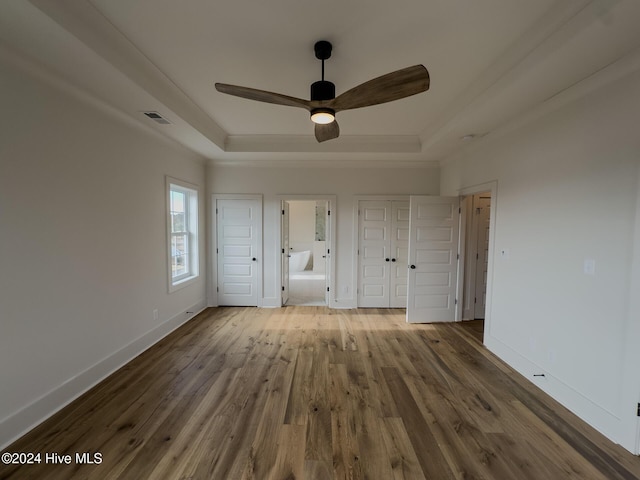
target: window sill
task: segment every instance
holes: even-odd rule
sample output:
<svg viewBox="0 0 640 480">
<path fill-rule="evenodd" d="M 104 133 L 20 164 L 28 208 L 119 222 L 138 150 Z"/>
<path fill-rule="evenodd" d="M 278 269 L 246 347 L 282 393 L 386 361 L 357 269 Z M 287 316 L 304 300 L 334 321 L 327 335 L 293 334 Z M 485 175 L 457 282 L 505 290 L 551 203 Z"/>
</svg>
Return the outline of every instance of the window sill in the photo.
<svg viewBox="0 0 640 480">
<path fill-rule="evenodd" d="M 175 282 L 170 282 L 168 292 L 172 293 L 188 286 L 194 283 L 199 277 L 199 275 L 195 275 L 188 277 Z"/>
</svg>

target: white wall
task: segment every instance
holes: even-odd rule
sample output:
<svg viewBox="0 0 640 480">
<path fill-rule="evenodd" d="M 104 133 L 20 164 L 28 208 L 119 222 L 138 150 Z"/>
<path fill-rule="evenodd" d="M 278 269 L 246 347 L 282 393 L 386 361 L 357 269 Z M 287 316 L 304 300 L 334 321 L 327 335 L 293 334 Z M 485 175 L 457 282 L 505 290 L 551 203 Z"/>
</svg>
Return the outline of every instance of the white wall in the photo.
<svg viewBox="0 0 640 480">
<path fill-rule="evenodd" d="M 165 179 L 166 174 L 200 186 L 200 220 L 205 218 L 204 166 L 196 156 L 140 128 L 135 128 L 29 75 L 6 59 L 0 58 L 0 102 L 3 114 L 0 118 L 0 386 L 0 446 L 5 445 L 189 318 L 185 311 L 197 311 L 205 306 L 205 254 L 201 254 L 201 278 L 195 284 L 171 294 L 167 293 Z M 202 224 L 200 240 L 204 249 L 206 228 Z M 158 320 L 153 320 L 153 309 L 158 309 Z"/>
<path fill-rule="evenodd" d="M 207 169 L 207 184 L 209 194 L 262 194 L 264 202 L 264 260 L 263 264 L 264 282 L 263 306 L 280 306 L 280 281 L 279 277 L 280 247 L 279 243 L 280 221 L 280 195 L 336 195 L 337 211 L 331 213 L 336 216 L 337 227 L 333 237 L 336 266 L 335 300 L 331 306 L 338 308 L 353 308 L 357 304 L 354 292 L 357 277 L 353 271 L 353 256 L 356 249 L 353 232 L 355 195 L 439 194 L 439 168 L 304 168 L 250 167 L 214 166 Z"/>
<path fill-rule="evenodd" d="M 635 413 L 640 377 L 637 373 L 640 317 L 638 282 L 638 207 L 640 151 L 640 76 L 637 72 L 494 139 L 488 138 L 476 147 L 446 162 L 442 168 L 442 195 L 455 194 L 461 189 L 497 179 L 494 263 L 493 267 L 491 307 L 485 329 L 486 345 L 531 380 L 612 439 L 634 451 L 637 420 Z M 595 275 L 584 274 L 585 259 L 595 259 Z M 509 259 L 502 259 L 497 253 L 506 248 L 509 252 Z M 636 335 L 634 340 L 626 340 L 632 331 Z M 533 373 L 545 373 L 545 377 L 533 377 Z"/>
</svg>

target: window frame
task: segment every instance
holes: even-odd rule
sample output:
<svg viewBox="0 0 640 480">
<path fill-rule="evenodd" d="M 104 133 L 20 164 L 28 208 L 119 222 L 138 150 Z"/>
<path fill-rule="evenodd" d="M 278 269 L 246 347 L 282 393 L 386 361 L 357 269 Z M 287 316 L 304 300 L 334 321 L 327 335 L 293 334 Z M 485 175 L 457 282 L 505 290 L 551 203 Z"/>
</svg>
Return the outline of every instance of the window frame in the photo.
<svg viewBox="0 0 640 480">
<path fill-rule="evenodd" d="M 166 204 L 166 240 L 168 289 L 170 293 L 185 287 L 195 281 L 199 276 L 199 241 L 198 237 L 199 225 L 199 191 L 198 186 L 167 175 L 165 192 Z M 173 260 L 175 256 L 173 249 L 173 238 L 177 236 L 186 236 L 185 261 L 186 272 L 174 277 L 173 268 Z M 184 210 L 184 230 L 180 232 L 173 232 L 172 199 L 173 191 L 185 195 Z"/>
</svg>

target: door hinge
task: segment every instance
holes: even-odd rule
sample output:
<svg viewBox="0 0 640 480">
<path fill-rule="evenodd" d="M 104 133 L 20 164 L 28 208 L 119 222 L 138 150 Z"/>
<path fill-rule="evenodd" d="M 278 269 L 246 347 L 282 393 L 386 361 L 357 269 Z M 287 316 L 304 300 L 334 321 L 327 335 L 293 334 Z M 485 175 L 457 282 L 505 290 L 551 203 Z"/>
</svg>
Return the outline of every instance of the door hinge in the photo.
<svg viewBox="0 0 640 480">
<path fill-rule="evenodd" d="M 330 290 L 330 289 L 328 286 L 326 291 L 329 292 Z"/>
<path fill-rule="evenodd" d="M 331 211 L 329 209 L 327 212 L 328 217 L 329 216 L 331 215 Z"/>
<path fill-rule="evenodd" d="M 285 250 L 283 247 L 282 249 L 282 254 L 286 253 L 285 252 Z"/>
<path fill-rule="evenodd" d="M 461 207 L 459 207 L 459 210 L 458 208 L 459 211 L 459 215 L 461 212 Z"/>
<path fill-rule="evenodd" d="M 218 214 L 219 210 L 218 212 L 218 208 L 216 208 L 216 214 Z"/>
<path fill-rule="evenodd" d="M 460 254 L 458 252 L 457 256 L 457 260 L 461 259 L 460 258 Z"/>
<path fill-rule="evenodd" d="M 327 249 L 327 253 L 329 256 L 330 252 L 330 249 Z"/>
<path fill-rule="evenodd" d="M 219 287 L 216 287 L 216 291 L 219 292 Z"/>
<path fill-rule="evenodd" d="M 458 303 L 458 299 L 455 299 L 454 304 L 457 305 Z"/>
<path fill-rule="evenodd" d="M 219 252 L 218 248 L 216 248 L 216 254 L 220 253 Z"/>
<path fill-rule="evenodd" d="M 640 403 L 638 403 L 637 406 L 637 416 L 640 417 Z"/>
<path fill-rule="evenodd" d="M 282 291 L 285 291 L 285 287 L 283 285 L 282 287 Z"/>
<path fill-rule="evenodd" d="M 282 215 L 285 215 L 285 211 L 284 208 L 282 211 Z"/>
</svg>

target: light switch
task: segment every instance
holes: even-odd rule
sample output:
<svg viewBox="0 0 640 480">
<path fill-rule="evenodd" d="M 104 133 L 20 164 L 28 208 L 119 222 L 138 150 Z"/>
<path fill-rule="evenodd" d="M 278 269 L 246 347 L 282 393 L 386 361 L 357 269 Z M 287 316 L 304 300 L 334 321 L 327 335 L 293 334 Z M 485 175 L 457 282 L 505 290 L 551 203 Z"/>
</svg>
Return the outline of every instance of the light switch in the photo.
<svg viewBox="0 0 640 480">
<path fill-rule="evenodd" d="M 584 262 L 584 273 L 587 275 L 595 275 L 595 260 L 593 259 L 585 259 Z"/>
</svg>

